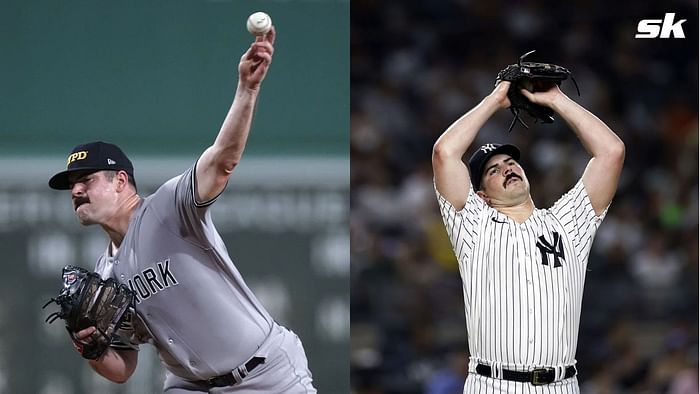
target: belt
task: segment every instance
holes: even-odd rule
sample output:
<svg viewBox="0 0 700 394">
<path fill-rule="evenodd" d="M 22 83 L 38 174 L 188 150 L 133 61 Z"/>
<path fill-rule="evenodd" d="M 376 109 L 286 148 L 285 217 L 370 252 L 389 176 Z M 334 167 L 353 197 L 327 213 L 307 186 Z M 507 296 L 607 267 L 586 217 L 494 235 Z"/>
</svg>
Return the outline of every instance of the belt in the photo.
<svg viewBox="0 0 700 394">
<path fill-rule="evenodd" d="M 253 357 L 243 365 L 231 371 L 230 373 L 199 381 L 196 383 L 213 387 L 222 387 L 234 385 L 241 382 L 251 371 L 261 364 L 265 362 L 265 357 Z"/>
<path fill-rule="evenodd" d="M 536 386 L 541 385 L 549 384 L 555 381 L 556 377 L 555 368 L 549 367 L 545 368 L 540 368 L 529 371 L 515 371 L 503 369 L 501 379 L 522 382 L 528 382 Z M 482 364 L 477 364 L 476 369 L 477 374 L 488 377 L 492 377 L 492 370 L 490 366 Z M 571 378 L 577 374 L 576 368 L 573 365 L 565 367 L 565 374 L 563 379 Z"/>
</svg>

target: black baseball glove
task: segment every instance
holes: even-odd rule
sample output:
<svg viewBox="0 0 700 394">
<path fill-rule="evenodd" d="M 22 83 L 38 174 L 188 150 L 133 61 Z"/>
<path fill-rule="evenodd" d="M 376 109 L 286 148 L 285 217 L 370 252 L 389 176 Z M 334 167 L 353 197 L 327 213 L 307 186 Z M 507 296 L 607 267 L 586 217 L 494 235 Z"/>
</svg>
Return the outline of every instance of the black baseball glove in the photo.
<svg viewBox="0 0 700 394">
<path fill-rule="evenodd" d="M 60 306 L 60 311 L 51 313 L 45 321 L 52 324 L 58 317 L 64 320 L 70 336 L 74 343 L 76 348 L 84 358 L 94 360 L 99 358 L 107 349 L 112 341 L 115 333 L 121 326 L 128 312 L 133 313 L 134 307 L 135 293 L 126 286 L 111 278 L 103 280 L 98 273 L 88 271 L 82 268 L 70 265 L 63 268 L 63 287 L 58 296 L 47 302 L 43 308 L 54 302 Z M 96 331 L 88 338 L 81 340 L 76 336 L 76 332 L 92 326 L 96 327 Z"/>
<path fill-rule="evenodd" d="M 524 111 L 537 121 L 544 123 L 552 123 L 554 120 L 554 111 L 550 108 L 537 104 L 533 103 L 520 92 L 522 88 L 532 91 L 536 91 L 540 87 L 549 85 L 553 83 L 559 85 L 570 76 L 575 86 L 580 97 L 580 93 L 578 87 L 569 70 L 561 66 L 547 63 L 523 62 L 524 58 L 536 51 L 533 50 L 521 56 L 519 60 L 518 64 L 511 64 L 499 72 L 496 79 L 496 84 L 502 81 L 510 81 L 511 85 L 507 94 L 511 104 L 510 109 L 514 116 L 508 131 L 510 132 L 514 126 L 517 119 L 524 127 L 529 128 L 520 117 L 520 110 Z"/>
</svg>

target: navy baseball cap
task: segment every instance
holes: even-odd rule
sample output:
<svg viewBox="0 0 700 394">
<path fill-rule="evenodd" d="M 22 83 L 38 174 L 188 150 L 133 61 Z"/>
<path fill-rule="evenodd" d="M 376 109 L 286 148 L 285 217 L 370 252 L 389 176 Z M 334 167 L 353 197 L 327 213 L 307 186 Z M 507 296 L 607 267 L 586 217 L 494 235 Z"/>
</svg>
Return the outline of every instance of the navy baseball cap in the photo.
<svg viewBox="0 0 700 394">
<path fill-rule="evenodd" d="M 481 146 L 471 157 L 469 161 L 469 167 L 472 184 L 475 191 L 480 189 L 481 181 L 483 174 L 484 167 L 491 157 L 497 154 L 505 154 L 518 161 L 520 157 L 520 151 L 516 146 L 508 144 L 498 144 L 490 143 Z"/>
<path fill-rule="evenodd" d="M 54 189 L 61 190 L 69 190 L 70 186 L 68 178 L 71 173 L 79 171 L 124 170 L 133 179 L 133 166 L 131 162 L 119 147 L 113 144 L 99 141 L 78 145 L 73 148 L 67 159 L 67 166 L 66 170 L 55 174 L 49 181 L 49 186 Z"/>
</svg>

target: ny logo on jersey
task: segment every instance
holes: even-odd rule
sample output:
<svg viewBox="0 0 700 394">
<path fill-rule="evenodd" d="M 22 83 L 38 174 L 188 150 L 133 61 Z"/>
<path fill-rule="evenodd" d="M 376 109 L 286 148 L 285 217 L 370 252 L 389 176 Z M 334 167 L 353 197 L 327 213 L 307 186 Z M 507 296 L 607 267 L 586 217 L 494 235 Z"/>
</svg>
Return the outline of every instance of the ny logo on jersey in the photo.
<svg viewBox="0 0 700 394">
<path fill-rule="evenodd" d="M 488 144 L 481 146 L 479 149 L 485 153 L 487 153 L 491 151 L 496 149 L 496 146 L 493 144 Z"/>
<path fill-rule="evenodd" d="M 558 232 L 552 232 L 553 237 L 553 241 L 551 244 L 545 239 L 544 235 L 538 237 L 539 240 L 536 245 L 539 249 L 541 253 L 543 265 L 548 265 L 548 254 L 552 254 L 554 261 L 553 268 L 560 267 L 562 266 L 560 259 L 563 260 L 565 259 L 562 240 Z"/>
</svg>

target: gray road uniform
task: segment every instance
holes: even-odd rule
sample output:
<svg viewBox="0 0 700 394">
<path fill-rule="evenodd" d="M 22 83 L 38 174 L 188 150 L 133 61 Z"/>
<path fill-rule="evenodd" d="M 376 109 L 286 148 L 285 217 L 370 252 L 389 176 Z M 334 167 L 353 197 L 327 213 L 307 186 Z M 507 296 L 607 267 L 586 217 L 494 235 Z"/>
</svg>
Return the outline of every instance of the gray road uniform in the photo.
<svg viewBox="0 0 700 394">
<path fill-rule="evenodd" d="M 150 343 L 154 345 L 167 371 L 164 392 L 169 393 L 184 392 L 188 390 L 243 393 L 315 393 L 303 348 L 297 336 L 287 329 L 277 324 L 249 289 L 229 256 L 225 245 L 213 224 L 209 208 L 216 199 L 199 205 L 195 200 L 194 183 L 195 172 L 193 167 L 183 174 L 168 181 L 153 194 L 142 200 L 134 213 L 122 243 L 113 257 L 109 249 L 97 260 L 96 269 L 103 277 L 112 277 L 128 286 L 137 293 L 136 308 L 137 314 L 122 332 L 123 342 L 114 342 L 113 347 L 137 349 L 139 344 Z M 203 381 L 216 377 L 233 378 L 233 384 L 215 389 Z"/>
</svg>

